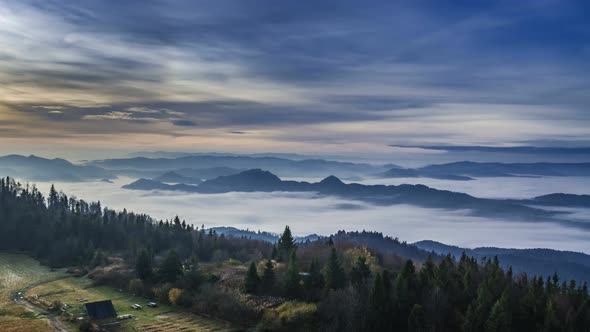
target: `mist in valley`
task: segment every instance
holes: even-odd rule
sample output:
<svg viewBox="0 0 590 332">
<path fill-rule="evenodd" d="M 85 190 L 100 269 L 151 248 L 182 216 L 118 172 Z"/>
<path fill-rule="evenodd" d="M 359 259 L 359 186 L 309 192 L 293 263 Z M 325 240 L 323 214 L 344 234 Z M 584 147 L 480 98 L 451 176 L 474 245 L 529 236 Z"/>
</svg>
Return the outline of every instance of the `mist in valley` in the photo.
<svg viewBox="0 0 590 332">
<path fill-rule="evenodd" d="M 122 185 L 132 182 L 133 178 L 120 177 L 111 183 L 102 181 L 69 183 L 63 182 L 55 183 L 56 188 L 66 193 L 88 201 L 100 200 L 103 206 L 148 214 L 158 219 L 172 219 L 176 214 L 188 223 L 205 227 L 228 226 L 244 229 L 278 232 L 282 231 L 285 225 L 290 225 L 296 235 L 320 234 L 328 235 L 340 230 L 367 230 L 376 231 L 411 242 L 427 239 L 464 247 L 492 246 L 510 248 L 549 248 L 590 253 L 590 231 L 560 223 L 495 219 L 471 216 L 467 211 L 457 211 L 423 208 L 407 205 L 378 206 L 367 203 L 309 193 L 263 192 L 247 193 L 234 192 L 221 194 L 190 194 L 181 192 L 159 191 L 140 192 L 121 189 Z M 409 183 L 422 183 L 440 189 L 456 190 L 483 197 L 524 198 L 556 191 L 560 188 L 569 188 L 568 192 L 583 193 L 589 182 L 587 178 L 542 178 L 487 178 L 470 181 L 453 181 L 421 179 L 390 179 L 380 182 L 390 184 Z M 568 219 L 580 222 L 590 222 L 590 209 L 573 209 L 560 208 L 568 213 Z M 36 182 L 36 186 L 44 193 L 48 193 L 51 182 Z M 374 180 L 362 181 L 369 184 Z"/>
</svg>

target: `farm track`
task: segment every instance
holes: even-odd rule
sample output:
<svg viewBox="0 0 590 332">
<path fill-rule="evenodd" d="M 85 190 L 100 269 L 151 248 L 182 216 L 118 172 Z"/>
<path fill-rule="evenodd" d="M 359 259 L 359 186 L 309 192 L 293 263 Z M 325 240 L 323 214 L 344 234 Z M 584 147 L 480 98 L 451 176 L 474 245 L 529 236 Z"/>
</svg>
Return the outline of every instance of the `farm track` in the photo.
<svg viewBox="0 0 590 332">
<path fill-rule="evenodd" d="M 37 314 L 46 316 L 50 324 L 55 331 L 60 332 L 72 332 L 72 330 L 68 328 L 69 327 L 59 320 L 56 314 L 48 312 L 40 306 L 35 305 L 27 300 L 15 299 L 15 303 L 24 307 L 36 313 Z M 25 296 L 26 291 L 38 286 L 64 279 L 71 277 L 69 276 L 61 276 L 56 278 L 48 280 L 33 283 L 26 286 L 20 290 Z"/>
<path fill-rule="evenodd" d="M 25 319 L 19 318 L 18 313 L 14 316 L 7 315 L 3 322 L 10 325 L 7 327 L 21 331 L 32 331 L 40 329 L 44 326 L 43 331 L 54 330 L 60 332 L 68 332 L 71 330 L 55 317 L 42 308 L 36 306 L 24 300 L 24 292 L 36 286 L 63 278 L 65 276 L 60 272 L 54 272 L 29 256 L 25 254 L 16 252 L 0 252 L 0 309 L 7 308 L 11 311 L 15 311 L 11 307 L 16 308 L 20 308 L 25 312 L 33 312 L 38 319 Z M 21 296 L 17 296 L 17 292 L 22 292 Z"/>
</svg>

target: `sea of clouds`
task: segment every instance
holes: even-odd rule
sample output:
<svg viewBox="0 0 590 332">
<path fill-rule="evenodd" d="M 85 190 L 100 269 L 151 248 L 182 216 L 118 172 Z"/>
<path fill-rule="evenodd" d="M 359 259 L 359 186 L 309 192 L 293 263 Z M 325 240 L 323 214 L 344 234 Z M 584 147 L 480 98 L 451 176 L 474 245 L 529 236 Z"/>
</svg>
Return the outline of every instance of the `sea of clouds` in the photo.
<svg viewBox="0 0 590 332">
<path fill-rule="evenodd" d="M 231 226 L 244 229 L 279 232 L 288 224 L 297 235 L 317 234 L 326 235 L 341 230 L 369 230 L 376 231 L 411 242 L 427 239 L 464 247 L 492 246 L 518 248 L 549 248 L 590 253 L 590 231 L 557 223 L 495 219 L 471 216 L 467 211 L 454 211 L 424 208 L 406 205 L 380 206 L 333 197 L 324 197 L 311 193 L 252 193 L 190 194 L 179 192 L 153 191 L 149 192 L 125 190 L 120 187 L 134 180 L 130 178 L 120 178 L 112 182 L 55 183 L 56 187 L 68 194 L 90 201 L 100 200 L 103 205 L 119 210 L 125 208 L 131 211 L 146 213 L 158 219 L 171 219 L 176 215 L 194 225 L 207 227 L 222 226 Z M 424 179 L 391 179 L 384 181 L 390 184 L 407 183 L 423 183 L 437 188 L 461 191 L 482 197 L 501 197 L 524 198 L 551 192 L 563 191 L 583 194 L 589 179 L 559 178 L 489 178 L 466 182 Z M 563 209 L 572 212 L 571 219 L 590 223 L 590 209 Z M 35 183 L 40 190 L 47 193 L 51 183 Z M 382 183 L 382 180 L 370 180 L 363 183 Z"/>
</svg>

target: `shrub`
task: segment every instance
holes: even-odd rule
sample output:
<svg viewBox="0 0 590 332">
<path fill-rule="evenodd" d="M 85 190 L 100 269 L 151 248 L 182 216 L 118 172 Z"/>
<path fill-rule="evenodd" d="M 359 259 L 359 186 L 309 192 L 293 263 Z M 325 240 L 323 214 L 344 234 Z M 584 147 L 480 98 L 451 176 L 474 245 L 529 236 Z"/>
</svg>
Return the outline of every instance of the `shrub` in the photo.
<svg viewBox="0 0 590 332">
<path fill-rule="evenodd" d="M 129 285 L 128 288 L 131 293 L 137 296 L 142 296 L 144 292 L 144 285 L 142 280 L 140 279 L 133 279 L 129 281 Z"/>
<path fill-rule="evenodd" d="M 183 290 L 178 288 L 171 288 L 168 293 L 168 298 L 170 303 L 176 305 L 180 304 L 180 300 L 183 294 Z"/>
<path fill-rule="evenodd" d="M 295 302 L 287 302 L 274 309 L 269 309 L 265 310 L 262 320 L 258 327 L 259 330 L 273 330 L 304 331 L 315 330 L 314 326 L 316 323 L 318 309 L 317 305 L 313 303 Z"/>
</svg>

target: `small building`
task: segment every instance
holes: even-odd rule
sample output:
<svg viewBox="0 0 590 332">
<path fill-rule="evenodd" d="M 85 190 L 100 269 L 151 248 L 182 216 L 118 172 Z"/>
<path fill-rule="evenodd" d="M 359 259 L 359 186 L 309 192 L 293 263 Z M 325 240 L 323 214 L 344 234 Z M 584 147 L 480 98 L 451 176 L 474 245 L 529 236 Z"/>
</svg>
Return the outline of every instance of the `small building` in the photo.
<svg viewBox="0 0 590 332">
<path fill-rule="evenodd" d="M 86 311 L 87 315 L 90 320 L 103 320 L 111 318 L 116 318 L 117 314 L 115 310 L 111 300 L 103 300 L 105 301 L 100 301 L 88 303 L 84 304 L 84 310 Z"/>
</svg>

